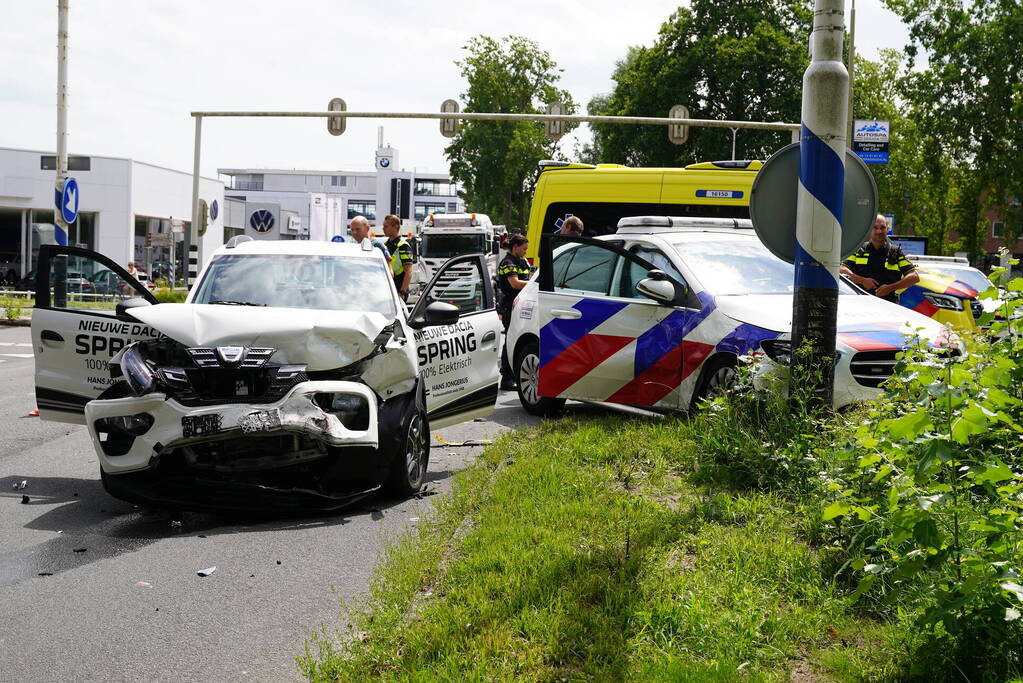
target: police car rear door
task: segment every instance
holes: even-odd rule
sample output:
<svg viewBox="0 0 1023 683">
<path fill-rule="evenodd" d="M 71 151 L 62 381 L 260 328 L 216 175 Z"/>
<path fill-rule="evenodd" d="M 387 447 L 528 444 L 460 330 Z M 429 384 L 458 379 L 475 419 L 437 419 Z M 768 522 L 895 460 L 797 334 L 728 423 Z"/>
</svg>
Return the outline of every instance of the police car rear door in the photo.
<svg viewBox="0 0 1023 683">
<path fill-rule="evenodd" d="M 657 302 L 638 293 L 634 286 L 656 267 L 644 259 L 623 249 L 621 243 L 577 237 L 555 235 L 542 237 L 538 301 L 540 362 L 537 392 L 542 396 L 674 409 L 679 406 L 683 367 L 684 308 Z M 553 267 L 553 248 L 563 243 L 578 243 L 567 267 L 560 263 L 556 279 Z"/>
<path fill-rule="evenodd" d="M 31 332 L 35 362 L 35 394 L 41 418 L 55 421 L 84 424 L 84 405 L 96 398 L 112 383 L 108 367 L 109 359 L 132 340 L 160 336 L 156 331 L 133 319 L 116 316 L 117 303 L 139 296 L 151 304 L 159 303 L 148 289 L 111 260 L 98 253 L 80 248 L 47 245 L 40 248 L 37 267 L 35 308 L 32 315 Z"/>
<path fill-rule="evenodd" d="M 458 306 L 461 310 L 458 321 L 452 325 L 426 327 L 415 332 L 420 371 L 426 385 L 429 424 L 433 429 L 492 414 L 497 399 L 501 342 L 501 325 L 496 310 L 493 286 L 484 254 L 473 254 L 452 258 L 439 268 L 412 312 L 411 318 L 419 317 L 431 302 L 440 301 Z"/>
</svg>

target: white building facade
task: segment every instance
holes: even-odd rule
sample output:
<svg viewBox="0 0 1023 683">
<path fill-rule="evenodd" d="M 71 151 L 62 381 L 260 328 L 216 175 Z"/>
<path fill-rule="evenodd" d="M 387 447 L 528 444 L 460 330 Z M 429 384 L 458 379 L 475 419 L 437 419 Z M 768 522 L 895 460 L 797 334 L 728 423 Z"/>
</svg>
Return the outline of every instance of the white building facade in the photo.
<svg viewBox="0 0 1023 683">
<path fill-rule="evenodd" d="M 432 213 L 452 213 L 465 211 L 465 205 L 448 175 L 425 173 L 401 169 L 398 162 L 398 150 L 381 144 L 376 151 L 373 171 L 221 168 L 217 172 L 226 179 L 225 197 L 246 202 L 246 234 L 258 239 L 297 239 L 329 240 L 334 237 L 348 235 L 348 222 L 358 214 L 367 217 L 372 225 L 379 228 L 386 214 L 398 215 L 406 225 L 411 227 Z M 267 229 L 267 214 L 256 212 L 269 209 L 265 205 L 277 205 L 281 210 L 297 216 L 297 230 L 289 229 L 287 221 L 272 212 L 270 218 L 274 227 Z"/>
<path fill-rule="evenodd" d="M 79 216 L 69 228 L 68 244 L 96 250 L 122 264 L 134 260 L 142 270 L 146 264 L 170 273 L 183 274 L 187 260 L 191 214 L 192 178 L 190 174 L 126 158 L 71 155 L 69 159 L 70 176 L 75 178 L 79 187 Z M 33 271 L 40 244 L 52 242 L 54 218 L 55 154 L 43 151 L 0 148 L 0 278 L 11 285 Z M 213 208 L 206 232 L 200 239 L 200 252 L 210 253 L 224 241 L 224 186 L 218 179 L 200 178 L 200 196 Z M 161 246 L 146 247 L 152 240 L 150 234 L 164 236 L 154 241 Z M 182 232 L 172 232 L 177 224 Z"/>
</svg>

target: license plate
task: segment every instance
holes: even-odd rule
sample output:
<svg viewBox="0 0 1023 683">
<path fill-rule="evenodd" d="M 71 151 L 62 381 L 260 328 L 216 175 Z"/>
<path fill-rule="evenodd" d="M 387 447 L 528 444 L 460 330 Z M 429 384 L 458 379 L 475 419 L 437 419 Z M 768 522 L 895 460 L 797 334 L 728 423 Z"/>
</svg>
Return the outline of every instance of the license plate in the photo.
<svg viewBox="0 0 1023 683">
<path fill-rule="evenodd" d="M 210 435 L 221 431 L 222 427 L 222 416 L 218 413 L 182 417 L 182 425 L 183 437 L 187 438 Z"/>
</svg>

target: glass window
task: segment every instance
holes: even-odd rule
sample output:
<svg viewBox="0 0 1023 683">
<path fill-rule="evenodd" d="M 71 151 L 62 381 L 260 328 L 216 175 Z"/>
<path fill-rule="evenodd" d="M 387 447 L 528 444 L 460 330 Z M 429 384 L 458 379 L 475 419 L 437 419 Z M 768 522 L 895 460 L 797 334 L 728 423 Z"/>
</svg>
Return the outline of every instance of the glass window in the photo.
<svg viewBox="0 0 1023 683">
<path fill-rule="evenodd" d="M 442 270 L 428 296 L 429 301 L 440 301 L 458 306 L 461 313 L 471 313 L 484 310 L 485 300 L 484 280 L 476 263 L 461 263 Z"/>
<path fill-rule="evenodd" d="M 576 249 L 573 257 L 561 281 L 555 283 L 555 291 L 570 290 L 596 294 L 607 295 L 617 256 L 614 252 L 594 245 L 582 245 Z"/>
<path fill-rule="evenodd" d="M 651 300 L 636 290 L 636 285 L 643 279 L 647 277 L 648 269 L 637 262 L 629 260 L 622 270 L 621 277 L 617 285 L 618 296 L 629 298 Z M 633 247 L 630 251 L 644 259 L 682 284 L 686 284 L 685 280 L 674 265 L 663 252 L 657 249 L 637 246 Z"/>
<path fill-rule="evenodd" d="M 427 234 L 422 236 L 420 255 L 425 258 L 447 259 L 455 256 L 468 254 L 489 252 L 489 246 L 485 234 Z"/>
<path fill-rule="evenodd" d="M 998 238 L 1003 237 L 1004 233 L 1004 222 L 1000 221 L 992 221 L 992 236 Z"/>
<path fill-rule="evenodd" d="M 74 255 L 57 255 L 51 259 L 49 276 L 50 282 L 51 300 L 55 308 L 112 312 L 118 301 L 140 295 L 144 286 L 136 280 L 126 280 L 108 268 L 106 264 L 93 258 Z"/>
<path fill-rule="evenodd" d="M 547 207 L 542 225 L 542 232 L 556 232 L 560 227 L 560 222 L 568 215 L 578 216 L 583 222 L 585 227 L 584 236 L 591 237 L 616 233 L 619 219 L 624 217 L 649 215 L 660 216 L 691 216 L 749 218 L 748 207 L 742 206 L 688 205 L 651 203 L 572 202 L 571 202 L 554 202 Z"/>
<path fill-rule="evenodd" d="M 680 240 L 672 244 L 701 283 L 714 295 L 775 294 L 792 294 L 794 286 L 794 266 L 771 254 L 758 240 L 743 237 L 735 239 L 709 240 Z M 851 288 L 839 281 L 839 294 L 856 294 Z"/>
<path fill-rule="evenodd" d="M 417 202 L 416 201 L 414 209 L 414 216 L 416 220 L 424 220 L 430 213 L 445 213 L 447 205 L 443 203 Z"/>
<path fill-rule="evenodd" d="M 370 220 L 376 220 L 376 207 L 375 202 L 359 201 L 355 201 L 349 200 L 347 206 L 347 216 L 349 220 L 357 216 L 361 215 Z"/>
<path fill-rule="evenodd" d="M 332 187 L 343 187 L 347 185 L 347 180 L 346 176 L 332 175 L 330 177 L 331 181 L 330 183 Z"/>
<path fill-rule="evenodd" d="M 396 314 L 389 275 L 384 264 L 378 259 L 307 255 L 257 254 L 235 255 L 221 255 L 211 263 L 199 284 L 194 303 L 263 306 L 381 313 L 392 318 Z"/>
</svg>

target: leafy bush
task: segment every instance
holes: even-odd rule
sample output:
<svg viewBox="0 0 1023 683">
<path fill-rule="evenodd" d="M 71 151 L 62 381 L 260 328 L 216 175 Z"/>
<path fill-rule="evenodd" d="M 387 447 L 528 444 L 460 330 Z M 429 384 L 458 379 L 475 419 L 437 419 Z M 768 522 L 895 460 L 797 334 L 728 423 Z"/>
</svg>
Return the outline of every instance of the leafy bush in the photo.
<svg viewBox="0 0 1023 683">
<path fill-rule="evenodd" d="M 188 290 L 181 290 L 165 288 L 157 288 L 154 292 L 154 296 L 162 303 L 180 303 L 184 302 L 188 294 Z"/>
<path fill-rule="evenodd" d="M 5 311 L 5 319 L 12 322 L 18 321 L 21 317 L 24 308 L 25 300 L 15 297 L 4 297 L 0 302 Z"/>
<path fill-rule="evenodd" d="M 1023 667 L 1023 581 L 1019 578 L 1023 562 L 1023 440 L 1023 343 L 1014 314 L 1022 304 L 1023 280 L 1014 280 L 1004 294 L 1003 320 L 991 327 L 991 336 L 975 339 L 968 354 L 954 355 L 946 351 L 920 350 L 904 354 L 888 387 L 888 400 L 876 405 L 856 432 L 831 483 L 833 499 L 823 512 L 848 553 L 847 566 L 855 570 L 863 604 L 882 611 L 908 611 L 923 632 L 927 657 L 917 658 L 930 677 L 952 676 L 950 665 L 968 678 L 1000 678 Z"/>
</svg>

